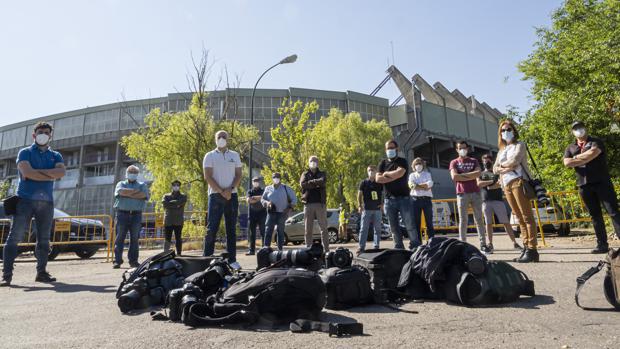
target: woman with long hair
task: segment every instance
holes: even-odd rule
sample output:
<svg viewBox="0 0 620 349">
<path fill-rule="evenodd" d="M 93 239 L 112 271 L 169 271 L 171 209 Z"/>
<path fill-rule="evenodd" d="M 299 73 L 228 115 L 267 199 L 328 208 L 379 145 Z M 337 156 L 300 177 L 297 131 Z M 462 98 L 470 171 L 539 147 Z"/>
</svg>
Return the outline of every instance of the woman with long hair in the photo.
<svg viewBox="0 0 620 349">
<path fill-rule="evenodd" d="M 519 222 L 524 248 L 520 257 L 513 261 L 524 263 L 535 262 L 539 262 L 539 255 L 537 251 L 537 228 L 530 201 L 526 196 L 524 190 L 525 181 L 530 178 L 528 165 L 526 156 L 527 152 L 526 146 L 523 142 L 519 141 L 519 134 L 515 124 L 510 120 L 505 120 L 500 123 L 498 131 L 498 143 L 499 151 L 493 169 L 495 173 L 500 175 L 501 182 L 506 199 Z"/>
</svg>

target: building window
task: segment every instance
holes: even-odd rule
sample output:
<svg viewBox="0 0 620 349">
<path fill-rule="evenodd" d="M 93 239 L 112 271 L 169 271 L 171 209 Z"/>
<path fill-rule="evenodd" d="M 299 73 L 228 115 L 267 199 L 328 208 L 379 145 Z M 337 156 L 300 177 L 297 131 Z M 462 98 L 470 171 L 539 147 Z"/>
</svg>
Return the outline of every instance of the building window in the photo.
<svg viewBox="0 0 620 349">
<path fill-rule="evenodd" d="M 86 115 L 84 130 L 85 135 L 101 133 L 118 130 L 119 124 L 119 109 L 112 109 L 114 110 L 109 110 L 92 113 Z"/>
<path fill-rule="evenodd" d="M 55 123 L 53 136 L 56 140 L 74 137 L 82 136 L 83 132 L 84 120 L 84 115 L 78 115 L 80 116 L 69 117 L 56 120 Z"/>
<path fill-rule="evenodd" d="M 25 143 L 25 138 L 27 127 L 24 126 L 19 128 L 6 131 L 3 132 L 2 141 L 2 149 L 8 149 L 23 146 Z"/>
</svg>

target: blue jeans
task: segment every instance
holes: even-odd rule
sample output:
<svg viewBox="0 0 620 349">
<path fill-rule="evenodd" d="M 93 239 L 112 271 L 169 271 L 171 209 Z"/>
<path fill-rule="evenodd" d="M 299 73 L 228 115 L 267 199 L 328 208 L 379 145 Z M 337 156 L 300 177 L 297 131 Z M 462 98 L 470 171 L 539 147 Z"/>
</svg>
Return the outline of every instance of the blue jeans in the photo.
<svg viewBox="0 0 620 349">
<path fill-rule="evenodd" d="M 281 252 L 284 242 L 285 235 L 284 226 L 285 228 L 286 214 L 280 212 L 267 213 L 266 230 L 265 235 L 263 240 L 264 246 L 270 246 L 273 233 L 275 227 L 277 224 L 277 247 Z"/>
<path fill-rule="evenodd" d="M 417 231 L 421 233 L 421 221 L 422 213 L 424 214 L 425 222 L 426 222 L 427 234 L 429 239 L 434 236 L 433 219 L 433 210 L 432 199 L 427 196 L 416 197 L 412 197 L 413 203 L 414 219 L 416 223 Z"/>
<path fill-rule="evenodd" d="M 14 265 L 14 261 L 17 256 L 18 248 L 17 244 L 22 242 L 25 232 L 30 226 L 32 218 L 34 218 L 33 229 L 36 235 L 36 243 L 35 254 L 37 261 L 37 272 L 44 272 L 46 267 L 50 250 L 49 243 L 53 220 L 54 207 L 51 201 L 32 200 L 20 198 L 17 206 L 16 213 L 13 217 L 10 231 L 4 246 L 3 255 L 3 276 L 8 279 L 12 278 Z"/>
<path fill-rule="evenodd" d="M 203 256 L 210 256 L 214 254 L 216 236 L 218 232 L 222 216 L 224 216 L 226 235 L 226 245 L 229 263 L 236 262 L 236 226 L 238 215 L 238 197 L 236 193 L 233 193 L 230 200 L 226 200 L 221 194 L 216 193 L 209 195 L 208 203 L 208 213 L 207 232 L 204 238 L 204 243 Z"/>
<path fill-rule="evenodd" d="M 123 262 L 122 258 L 125 240 L 128 232 L 129 232 L 129 241 L 130 239 L 128 254 L 129 263 L 131 264 L 138 263 L 139 251 L 139 236 L 141 228 L 142 218 L 142 213 L 138 211 L 136 213 L 132 213 L 117 211 L 116 214 L 116 233 L 114 249 L 114 260 L 115 264 L 122 264 Z"/>
<path fill-rule="evenodd" d="M 400 230 L 399 219 L 399 212 L 404 224 L 410 241 L 409 245 L 409 249 L 413 249 L 421 244 L 418 232 L 416 228 L 413 212 L 412 201 L 409 196 L 404 196 L 402 197 L 393 197 L 385 199 L 385 209 L 396 248 L 404 249 L 403 238 Z"/>
<path fill-rule="evenodd" d="M 380 210 L 364 210 L 361 215 L 359 237 L 359 246 L 361 251 L 364 251 L 367 240 L 369 228 L 369 225 L 372 224 L 374 229 L 374 238 L 373 240 L 375 249 L 379 249 L 381 237 L 382 219 L 382 215 Z"/>
</svg>

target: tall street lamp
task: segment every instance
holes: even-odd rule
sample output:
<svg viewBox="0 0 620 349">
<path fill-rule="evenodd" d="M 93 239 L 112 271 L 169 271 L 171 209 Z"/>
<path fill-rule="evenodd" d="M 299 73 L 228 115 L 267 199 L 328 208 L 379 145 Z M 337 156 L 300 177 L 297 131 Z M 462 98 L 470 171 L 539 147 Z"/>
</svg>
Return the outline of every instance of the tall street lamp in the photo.
<svg viewBox="0 0 620 349">
<path fill-rule="evenodd" d="M 250 125 L 254 126 L 254 101 L 256 89 L 260 81 L 267 72 L 279 65 L 284 64 L 295 63 L 298 55 L 294 54 L 286 57 L 263 72 L 258 79 L 255 84 L 252 93 L 251 102 Z M 253 142 L 251 139 L 250 143 L 249 164 L 248 168 L 249 172 L 248 191 L 252 188 L 252 172 L 253 146 Z M 249 228 L 249 223 L 250 205 L 248 205 L 248 230 Z"/>
</svg>

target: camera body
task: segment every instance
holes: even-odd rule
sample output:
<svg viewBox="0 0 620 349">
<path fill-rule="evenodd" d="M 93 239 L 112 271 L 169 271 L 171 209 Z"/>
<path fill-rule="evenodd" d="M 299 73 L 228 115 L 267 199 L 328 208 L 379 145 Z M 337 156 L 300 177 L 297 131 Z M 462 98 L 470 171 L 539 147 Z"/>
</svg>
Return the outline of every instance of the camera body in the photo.
<svg viewBox="0 0 620 349">
<path fill-rule="evenodd" d="M 151 301 L 151 291 L 146 277 L 142 276 L 134 280 L 133 282 L 123 285 L 120 291 L 120 295 L 118 299 L 118 305 L 122 313 L 125 313 L 131 310 L 145 308 L 149 306 Z"/>
<path fill-rule="evenodd" d="M 352 265 L 353 256 L 352 252 L 348 249 L 343 247 L 339 247 L 334 251 L 328 252 L 325 256 L 325 268 L 328 269 L 333 267 L 337 267 L 342 269 L 348 267 Z"/>
<path fill-rule="evenodd" d="M 190 282 L 186 282 L 182 288 L 174 289 L 170 291 L 167 298 L 168 316 L 171 321 L 182 321 L 183 313 L 188 311 L 190 305 L 195 303 L 204 298 L 204 294 L 200 287 Z"/>
</svg>

